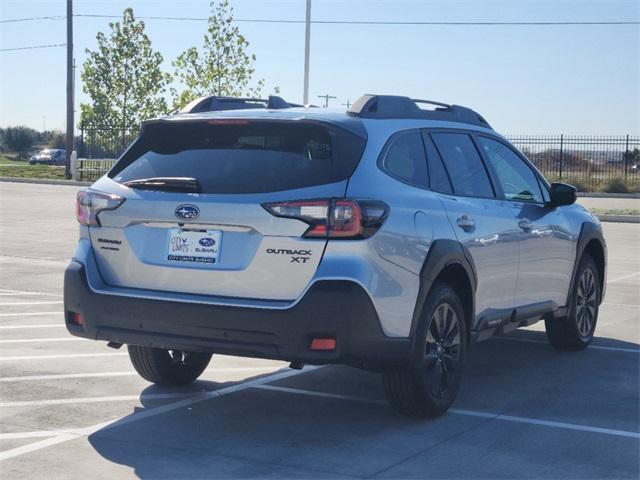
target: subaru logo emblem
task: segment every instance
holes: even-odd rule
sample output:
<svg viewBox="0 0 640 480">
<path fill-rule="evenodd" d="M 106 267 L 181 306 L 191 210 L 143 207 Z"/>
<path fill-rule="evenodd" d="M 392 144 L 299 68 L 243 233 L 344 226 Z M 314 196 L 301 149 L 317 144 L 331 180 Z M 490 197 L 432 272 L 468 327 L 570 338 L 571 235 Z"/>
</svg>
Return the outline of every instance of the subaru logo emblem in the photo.
<svg viewBox="0 0 640 480">
<path fill-rule="evenodd" d="M 212 247 L 216 243 L 214 239 L 208 237 L 204 237 L 199 240 L 199 244 L 205 247 Z"/>
<path fill-rule="evenodd" d="M 199 217 L 200 212 L 198 208 L 194 205 L 188 204 L 184 204 L 177 207 L 175 211 L 175 214 L 177 218 L 185 220 L 193 220 Z"/>
</svg>

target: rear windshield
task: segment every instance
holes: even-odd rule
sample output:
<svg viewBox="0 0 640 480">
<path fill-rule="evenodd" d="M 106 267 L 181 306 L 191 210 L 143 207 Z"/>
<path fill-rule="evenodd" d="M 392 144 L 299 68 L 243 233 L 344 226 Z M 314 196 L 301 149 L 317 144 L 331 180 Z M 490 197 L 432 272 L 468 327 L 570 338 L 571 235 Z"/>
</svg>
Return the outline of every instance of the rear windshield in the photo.
<svg viewBox="0 0 640 480">
<path fill-rule="evenodd" d="M 210 120 L 209 122 L 152 124 L 147 126 L 142 134 L 109 173 L 110 177 L 120 183 L 156 177 L 192 177 L 198 180 L 204 193 L 262 193 L 300 188 L 336 182 L 348 178 L 353 172 L 362 154 L 366 140 L 342 129 L 323 124 L 314 123 L 234 120 Z"/>
</svg>

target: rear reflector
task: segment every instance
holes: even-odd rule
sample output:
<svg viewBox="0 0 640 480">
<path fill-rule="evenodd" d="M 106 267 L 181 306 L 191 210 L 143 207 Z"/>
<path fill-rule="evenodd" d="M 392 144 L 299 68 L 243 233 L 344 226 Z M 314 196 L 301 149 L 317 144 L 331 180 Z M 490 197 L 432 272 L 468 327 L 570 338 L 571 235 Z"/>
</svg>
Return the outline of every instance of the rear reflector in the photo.
<svg viewBox="0 0 640 480">
<path fill-rule="evenodd" d="M 85 320 L 83 316 L 79 313 L 75 312 L 70 312 L 69 317 L 70 323 L 80 326 L 86 325 L 85 324 Z"/>
<path fill-rule="evenodd" d="M 314 338 L 311 343 L 310 349 L 318 351 L 331 351 L 336 349 L 336 342 L 335 338 Z"/>
</svg>

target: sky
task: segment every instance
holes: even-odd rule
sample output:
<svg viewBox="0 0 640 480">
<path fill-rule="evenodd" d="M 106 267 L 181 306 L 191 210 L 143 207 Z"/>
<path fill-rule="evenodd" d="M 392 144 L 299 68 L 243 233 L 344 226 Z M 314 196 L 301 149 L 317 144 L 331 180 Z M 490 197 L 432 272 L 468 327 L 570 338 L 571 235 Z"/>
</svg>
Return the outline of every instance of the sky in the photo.
<svg viewBox="0 0 640 480">
<path fill-rule="evenodd" d="M 507 134 L 640 134 L 640 25 L 486 26 L 356 25 L 314 24 L 311 31 L 310 100 L 322 105 L 319 95 L 329 94 L 338 97 L 328 105 L 339 108 L 366 93 L 406 95 L 468 106 L 480 112 L 498 131 Z M 457 0 L 442 1 L 394 0 L 312 0 L 312 20 L 433 21 L 640 21 L 640 1 L 511 0 L 507 1 Z M 66 48 L 54 48 L 0 52 L 0 127 L 24 125 L 37 129 L 65 129 Z M 252 23 L 238 23 L 256 57 L 256 77 L 265 79 L 268 91 L 279 85 L 282 98 L 301 103 L 303 90 L 304 24 Z M 129 5 L 137 16 L 208 17 L 209 0 L 74 0 L 74 14 L 120 15 Z M 144 20 L 154 48 L 164 55 L 164 69 L 171 71 L 171 62 L 185 49 L 202 44 L 206 21 Z M 66 27 L 64 19 L 0 23 L 0 49 L 28 46 L 65 43 Z M 230 0 L 238 19 L 282 19 L 305 20 L 305 0 Z M 86 57 L 85 48 L 95 49 L 97 31 L 108 31 L 109 19 L 78 17 L 74 19 L 76 71 L 76 108 L 90 100 L 81 89 L 80 68 Z M 0 0 L 0 20 L 30 17 L 65 16 L 65 0 Z"/>
</svg>

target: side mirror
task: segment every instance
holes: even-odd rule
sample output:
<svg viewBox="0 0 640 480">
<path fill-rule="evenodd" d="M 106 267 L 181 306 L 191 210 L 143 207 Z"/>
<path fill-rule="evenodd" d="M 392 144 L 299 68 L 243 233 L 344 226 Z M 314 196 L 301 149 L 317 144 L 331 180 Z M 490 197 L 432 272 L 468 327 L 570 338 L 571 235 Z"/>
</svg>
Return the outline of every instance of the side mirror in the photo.
<svg viewBox="0 0 640 480">
<path fill-rule="evenodd" d="M 576 192 L 577 192 L 577 188 L 571 185 L 563 183 L 555 182 L 551 184 L 550 193 L 550 200 L 549 204 L 554 207 L 558 206 L 569 205 L 575 203 L 577 197 Z"/>
</svg>

